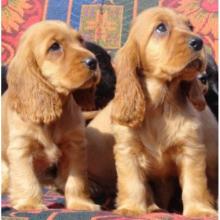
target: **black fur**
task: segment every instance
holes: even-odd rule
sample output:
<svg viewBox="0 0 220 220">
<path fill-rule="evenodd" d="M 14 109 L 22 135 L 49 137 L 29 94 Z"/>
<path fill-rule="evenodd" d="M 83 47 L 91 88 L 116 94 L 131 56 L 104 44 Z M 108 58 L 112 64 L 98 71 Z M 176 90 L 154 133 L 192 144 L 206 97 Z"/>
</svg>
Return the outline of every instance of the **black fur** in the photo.
<svg viewBox="0 0 220 220">
<path fill-rule="evenodd" d="M 202 83 L 208 87 L 208 90 L 205 96 L 207 102 L 210 108 L 214 114 L 217 120 L 218 118 L 218 67 L 214 59 L 211 55 L 208 55 L 208 62 L 207 66 L 206 71 L 198 76 Z"/>
<path fill-rule="evenodd" d="M 111 58 L 109 54 L 107 53 L 105 49 L 98 45 L 94 43 L 90 42 L 86 42 L 85 45 L 87 49 L 94 53 L 98 61 L 101 72 L 101 79 L 99 83 L 96 88 L 95 99 L 95 104 L 97 109 L 102 109 L 114 96 L 115 86 L 116 80 L 115 73 L 113 67 L 111 63 Z"/>
<path fill-rule="evenodd" d="M 7 71 L 7 66 L 3 64 L 1 67 L 1 95 L 5 92 L 8 86 L 7 85 L 6 77 Z"/>
</svg>

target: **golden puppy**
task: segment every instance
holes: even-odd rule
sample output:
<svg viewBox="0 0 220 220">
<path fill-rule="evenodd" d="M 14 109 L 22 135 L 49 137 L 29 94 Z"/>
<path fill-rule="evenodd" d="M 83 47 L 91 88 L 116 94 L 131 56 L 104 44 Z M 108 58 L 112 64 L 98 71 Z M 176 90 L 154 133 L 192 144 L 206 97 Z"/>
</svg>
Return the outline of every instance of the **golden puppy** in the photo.
<svg viewBox="0 0 220 220">
<path fill-rule="evenodd" d="M 87 137 L 89 141 L 89 173 L 101 182 L 110 179 L 114 181 L 115 177 L 113 159 L 110 155 L 98 169 L 98 160 L 93 164 L 95 157 L 100 158 L 107 152 L 114 151 L 116 165 L 118 194 L 117 199 L 117 212 L 129 215 L 136 215 L 157 209 L 149 184 L 150 180 L 159 179 L 166 182 L 167 178 L 177 175 L 182 188 L 183 214 L 187 216 L 209 216 L 216 215 L 213 205 L 213 199 L 208 189 L 207 181 L 213 193 L 217 194 L 218 141 L 217 123 L 211 112 L 205 104 L 204 98 L 196 80 L 196 76 L 205 66 L 205 55 L 202 41 L 199 36 L 195 34 L 189 20 L 184 16 L 166 8 L 157 7 L 142 12 L 133 23 L 126 44 L 117 52 L 115 61 L 117 80 L 115 99 L 92 121 L 87 129 Z M 109 167 L 112 175 L 108 177 L 100 167 Z M 159 192 L 167 191 L 165 186 Z M 111 125 L 111 118 L 114 124 Z"/>
<path fill-rule="evenodd" d="M 83 209 L 96 210 L 100 208 L 90 200 L 87 190 L 86 141 L 85 138 L 85 129 L 80 108 L 73 99 L 71 92 L 79 88 L 87 88 L 92 86 L 98 82 L 100 75 L 99 69 L 94 55 L 84 47 L 82 37 L 74 30 L 63 22 L 57 21 L 44 21 L 34 25 L 27 30 L 21 39 L 17 52 L 8 69 L 8 89 L 2 99 L 2 187 L 3 191 L 9 191 L 11 203 L 14 208 L 19 210 L 32 209 L 42 209 L 46 208 L 42 202 L 42 195 L 39 178 L 38 178 L 51 164 L 58 163 L 58 176 L 55 183 L 65 191 L 66 206 L 69 209 Z"/>
</svg>

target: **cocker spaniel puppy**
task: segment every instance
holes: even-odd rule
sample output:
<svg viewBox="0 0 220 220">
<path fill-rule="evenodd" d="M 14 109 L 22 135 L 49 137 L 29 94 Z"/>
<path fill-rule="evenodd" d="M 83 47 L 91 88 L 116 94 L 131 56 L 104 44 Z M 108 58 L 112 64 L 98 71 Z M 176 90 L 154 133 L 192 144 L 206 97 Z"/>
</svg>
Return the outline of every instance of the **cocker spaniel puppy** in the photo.
<svg viewBox="0 0 220 220">
<path fill-rule="evenodd" d="M 123 213 L 143 213 L 154 202 L 150 191 L 146 185 L 149 178 L 156 177 L 163 178 L 174 175 L 178 175 L 182 190 L 183 214 L 187 216 L 195 216 L 216 215 L 213 205 L 213 199 L 208 189 L 206 171 L 210 171 L 207 175 L 213 175 L 213 182 L 217 173 L 217 124 L 210 110 L 204 106 L 202 95 L 196 94 L 197 88 L 196 76 L 205 66 L 205 55 L 202 39 L 193 32 L 193 28 L 189 20 L 184 16 L 166 8 L 152 8 L 140 14 L 134 22 L 125 45 L 118 53 L 116 59 L 117 84 L 115 98 L 113 102 L 112 111 L 113 126 L 116 142 L 114 149 L 118 179 L 118 188 L 117 209 Z M 184 92 L 182 88 L 184 83 L 190 84 L 189 92 Z M 189 101 L 193 99 L 194 105 L 198 100 L 199 113 Z"/>
<path fill-rule="evenodd" d="M 217 215 L 213 205 L 214 201 L 212 194 L 217 196 L 218 142 L 217 122 L 207 106 L 197 78 L 198 73 L 204 70 L 206 61 L 202 38 L 193 32 L 193 26 L 186 17 L 167 8 L 156 7 L 147 10 L 138 15 L 133 23 L 127 40 L 124 46 L 117 52 L 115 61 L 116 73 L 116 93 L 112 102 L 89 124 L 87 131 L 89 158 L 89 173 L 101 183 L 116 179 L 113 164 L 114 159 L 117 173 L 117 186 L 118 190 L 117 201 L 117 212 L 128 215 L 136 215 L 159 209 L 158 205 L 154 201 L 154 195 L 148 182 L 154 181 L 159 184 L 155 187 L 162 199 L 169 199 L 170 177 L 178 177 L 182 190 L 183 214 L 187 216 L 209 216 Z M 104 157 L 104 152 L 108 152 L 108 159 L 95 159 Z M 103 167 L 108 167 L 108 175 L 104 173 Z M 111 157 L 112 150 L 115 158 Z M 100 160 L 103 164 L 98 166 Z"/>
<path fill-rule="evenodd" d="M 55 163 L 58 167 L 58 175 L 55 181 L 56 185 L 64 190 L 66 202 L 67 209 L 98 210 L 99 206 L 94 204 L 89 197 L 87 186 L 87 173 L 86 150 L 85 127 L 80 108 L 76 103 L 72 96 L 71 92 L 79 88 L 88 88 L 96 84 L 100 78 L 100 74 L 95 55 L 85 48 L 83 40 L 80 34 L 64 23 L 60 21 L 45 21 L 32 25 L 22 37 L 16 55 L 9 65 L 7 77 L 8 87 L 2 98 L 2 188 L 3 192 L 9 191 L 11 203 L 14 208 L 19 210 L 36 209 L 45 209 L 46 207 L 42 201 L 42 193 L 40 184 L 43 180 L 41 178 L 46 171 Z"/>
</svg>

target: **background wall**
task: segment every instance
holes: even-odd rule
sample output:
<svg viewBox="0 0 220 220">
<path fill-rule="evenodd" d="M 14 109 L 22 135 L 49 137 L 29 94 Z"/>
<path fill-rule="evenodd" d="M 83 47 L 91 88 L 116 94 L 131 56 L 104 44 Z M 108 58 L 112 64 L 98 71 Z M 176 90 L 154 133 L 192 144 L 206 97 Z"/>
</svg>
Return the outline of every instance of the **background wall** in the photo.
<svg viewBox="0 0 220 220">
<path fill-rule="evenodd" d="M 126 40 L 132 18 L 145 9 L 157 5 L 170 7 L 188 16 L 192 23 L 195 27 L 195 31 L 199 33 L 203 38 L 207 46 L 209 52 L 213 54 L 217 62 L 218 60 L 218 0 L 129 0 L 131 1 L 125 0 L 2 0 L 2 62 L 8 64 L 13 57 L 21 34 L 32 24 L 45 19 L 56 19 L 65 21 L 80 31 L 86 40 L 89 40 L 97 43 L 104 47 L 113 55 L 117 49 L 121 47 Z"/>
</svg>

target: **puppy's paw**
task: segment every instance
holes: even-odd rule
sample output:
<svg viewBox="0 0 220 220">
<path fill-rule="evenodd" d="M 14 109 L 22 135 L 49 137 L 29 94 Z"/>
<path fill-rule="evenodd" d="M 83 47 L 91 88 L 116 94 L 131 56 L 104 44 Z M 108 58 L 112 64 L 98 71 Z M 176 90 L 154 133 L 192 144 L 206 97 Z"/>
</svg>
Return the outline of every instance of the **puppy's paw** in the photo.
<svg viewBox="0 0 220 220">
<path fill-rule="evenodd" d="M 85 210 L 94 211 L 98 211 L 100 210 L 100 206 L 96 204 L 89 200 L 83 200 L 73 199 L 72 201 L 68 201 L 66 207 L 68 208 L 66 209 L 77 210 Z"/>
<path fill-rule="evenodd" d="M 135 217 L 143 215 L 147 213 L 147 209 L 143 208 L 131 207 L 126 207 L 122 208 L 119 208 L 114 211 L 114 213 L 125 216 L 128 216 Z"/>
<path fill-rule="evenodd" d="M 187 216 L 188 217 L 216 217 L 217 219 L 218 214 L 217 216 L 217 211 L 212 208 L 208 207 L 197 207 L 193 206 L 191 207 L 187 207 L 187 209 L 184 209 L 183 215 Z"/>
<path fill-rule="evenodd" d="M 149 213 L 154 212 L 166 212 L 164 211 L 166 210 L 162 209 L 154 203 L 150 205 L 147 207 L 147 210 Z"/>
<path fill-rule="evenodd" d="M 32 202 L 30 203 L 23 201 L 18 202 L 17 204 L 13 205 L 13 208 L 17 210 L 23 211 L 30 210 L 46 210 L 48 209 L 47 206 L 43 205 L 45 204 L 40 203 L 36 203 Z"/>
</svg>

